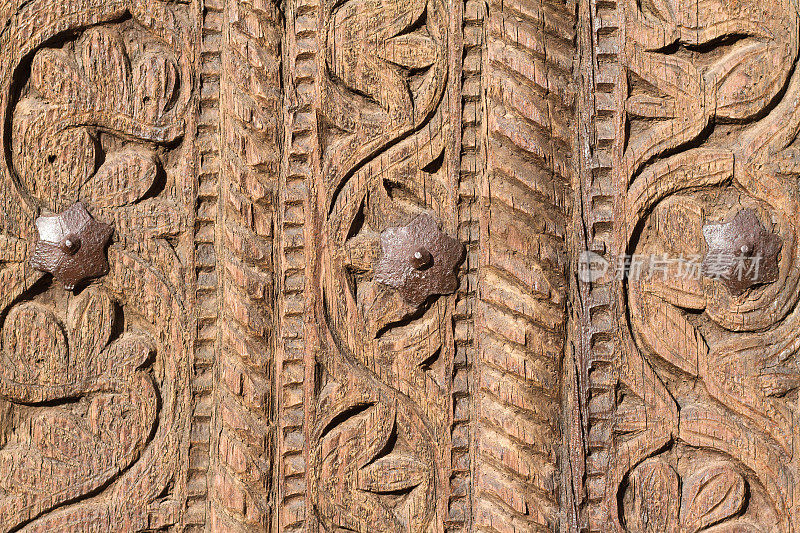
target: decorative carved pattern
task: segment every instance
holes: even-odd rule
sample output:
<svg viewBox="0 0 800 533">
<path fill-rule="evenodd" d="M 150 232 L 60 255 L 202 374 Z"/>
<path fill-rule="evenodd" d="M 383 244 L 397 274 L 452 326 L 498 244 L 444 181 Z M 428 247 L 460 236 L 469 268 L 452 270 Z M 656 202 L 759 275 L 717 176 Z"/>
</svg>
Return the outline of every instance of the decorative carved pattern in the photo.
<svg viewBox="0 0 800 533">
<path fill-rule="evenodd" d="M 182 273 L 187 256 L 179 241 L 187 229 L 186 203 L 178 196 L 185 118 L 191 96 L 192 81 L 186 7 L 157 2 L 50 2 L 40 0 L 5 6 L 0 72 L 3 94 L 2 139 L 8 140 L 2 158 L 2 240 L 11 246 L 3 251 L 0 274 L 4 280 L 1 300 L 3 333 L 0 384 L 4 433 L 0 452 L 0 531 L 82 530 L 138 531 L 168 528 L 179 521 L 182 445 L 187 436 L 185 395 L 188 385 L 188 284 Z M 55 241 L 59 228 L 66 233 L 59 242 L 76 265 L 88 254 L 102 258 L 112 225 L 116 235 L 97 269 L 71 272 L 64 260 L 42 261 L 43 240 Z M 30 267 L 29 260 L 41 268 L 50 265 L 56 276 L 69 286 L 103 271 L 108 275 L 68 293 Z M 76 224 L 69 212 L 90 225 Z M 81 201 L 61 216 L 53 214 Z M 92 233 L 91 223 L 104 230 Z"/>
<path fill-rule="evenodd" d="M 371 4 L 353 0 L 340 4 L 327 2 L 323 5 L 326 76 L 322 78 L 320 169 L 318 187 L 323 193 L 317 212 L 323 241 L 317 256 L 314 303 L 322 346 L 316 358 L 311 425 L 309 488 L 317 520 L 327 531 L 343 528 L 355 531 L 440 531 L 446 517 L 449 391 L 454 346 L 451 326 L 452 298 L 435 294 L 454 291 L 433 288 L 431 297 L 404 299 L 403 292 L 386 285 L 391 276 L 380 276 L 381 234 L 426 218 L 425 212 L 445 222 L 445 234 L 454 211 L 448 192 L 452 177 L 446 142 L 450 125 L 441 103 L 447 79 L 446 29 L 448 10 L 442 2 L 385 0 Z M 443 265 L 452 270 L 460 257 Z"/>
<path fill-rule="evenodd" d="M 472 467 L 473 463 L 472 436 L 472 403 L 474 390 L 473 367 L 476 357 L 475 329 L 474 324 L 477 293 L 476 267 L 478 263 L 480 231 L 478 203 L 479 179 L 482 175 L 484 165 L 482 148 L 483 116 L 483 89 L 481 80 L 483 44 L 482 27 L 486 4 L 478 0 L 466 0 L 462 16 L 463 58 L 461 81 L 461 134 L 456 145 L 459 149 L 461 162 L 459 171 L 457 204 L 458 218 L 458 239 L 466 245 L 465 259 L 460 271 L 460 285 L 457 293 L 453 321 L 455 349 L 452 382 L 453 419 L 451 433 L 451 464 L 449 510 L 447 529 L 454 532 L 469 530 L 472 517 Z"/>
<path fill-rule="evenodd" d="M 487 6 L 484 84 L 486 88 L 486 168 L 480 189 L 481 228 L 477 282 L 480 300 L 475 317 L 477 356 L 475 364 L 475 406 L 474 527 L 476 531 L 558 531 L 564 521 L 559 508 L 559 470 L 561 435 L 560 383 L 566 324 L 566 226 L 573 172 L 570 154 L 570 130 L 574 104 L 570 88 L 575 32 L 575 6 L 570 2 L 531 4 L 524 2 L 491 1 Z"/>
<path fill-rule="evenodd" d="M 266 1 L 228 2 L 223 13 L 220 131 L 222 135 L 219 209 L 221 226 L 217 234 L 221 306 L 214 389 L 209 486 L 210 512 L 208 527 L 213 531 L 263 531 L 272 521 L 270 500 L 274 442 L 274 430 L 272 398 L 274 341 L 273 336 L 274 267 L 272 254 L 276 191 L 280 157 L 280 128 L 277 118 L 280 107 L 281 14 L 276 2 Z"/>
<path fill-rule="evenodd" d="M 676 0 L 497 1 L 415 0 L 0 0 L 0 424 L 0 531 L 478 532 L 793 533 L 800 521 L 797 466 L 800 322 L 799 190 L 800 15 L 793 0 L 683 2 Z M 616 260 L 630 255 L 696 258 L 697 277 L 661 276 L 654 266 L 615 280 Z M 615 267 L 588 283 L 571 274 L 582 251 Z"/>
<path fill-rule="evenodd" d="M 721 460 L 711 454 L 692 457 L 689 451 L 687 460 L 677 462 L 679 471 L 664 457 L 658 456 L 644 461 L 632 470 L 623 502 L 627 530 L 633 533 L 648 532 L 713 532 L 739 531 L 746 533 L 760 531 L 756 526 L 759 519 L 751 506 L 745 511 L 746 499 L 759 497 L 748 494 L 749 485 L 742 474 L 728 461 Z M 774 515 L 768 517 L 774 520 Z"/>
<path fill-rule="evenodd" d="M 287 85 L 284 112 L 286 116 L 279 190 L 280 209 L 275 223 L 281 237 L 278 243 L 279 273 L 276 285 L 278 321 L 278 339 L 276 353 L 276 392 L 278 433 L 276 448 L 278 452 L 276 482 L 277 530 L 291 532 L 307 531 L 314 524 L 313 511 L 308 492 L 308 454 L 307 447 L 312 375 L 306 362 L 316 350 L 315 337 L 306 316 L 311 315 L 310 267 L 315 247 L 310 225 L 314 193 L 314 171 L 318 168 L 317 149 L 319 136 L 316 110 L 319 82 L 315 75 L 321 56 L 319 19 L 320 7 L 318 0 L 305 0 L 286 4 Z"/>
<path fill-rule="evenodd" d="M 705 3 L 691 9 L 677 2 L 630 3 L 621 6 L 626 31 L 621 39 L 624 86 L 617 92 L 621 126 L 617 145 L 620 156 L 615 167 L 615 255 L 640 254 L 647 256 L 705 256 L 704 271 L 708 273 L 712 254 L 761 255 L 765 261 L 764 279 L 739 281 L 721 277 L 633 275 L 616 285 L 620 293 L 615 319 L 620 325 L 610 465 L 605 476 L 604 523 L 620 531 L 793 531 L 796 522 L 794 486 L 797 480 L 793 464 L 796 417 L 796 391 L 800 382 L 793 346 L 797 297 L 796 150 L 793 146 L 800 127 L 796 101 L 800 80 L 795 73 L 800 18 L 792 2 Z"/>
<path fill-rule="evenodd" d="M 186 532 L 196 533 L 207 529 L 209 510 L 209 490 L 214 487 L 210 481 L 209 464 L 212 453 L 211 446 L 215 366 L 220 312 L 219 277 L 220 268 L 217 262 L 216 233 L 220 191 L 220 151 L 219 132 L 222 14 L 224 6 L 221 1 L 205 1 L 202 19 L 202 36 L 199 43 L 198 72 L 198 91 L 202 96 L 198 104 L 197 134 L 195 140 L 195 162 L 189 168 L 197 173 L 188 172 L 187 180 L 196 181 L 197 197 L 194 222 L 194 273 L 196 281 L 196 307 L 194 347 L 191 388 L 193 408 L 191 426 L 192 438 L 189 444 L 186 483 L 187 500 L 183 522 Z"/>
<path fill-rule="evenodd" d="M 28 302 L 12 307 L 3 325 L 3 358 L 0 393 L 7 402 L 31 404 L 35 407 L 19 407 L 15 428 L 0 451 L 0 522 L 5 530 L 11 529 L 63 503 L 96 490 L 127 468 L 140 456 L 151 435 L 158 409 L 157 393 L 150 374 L 141 368 L 149 364 L 154 351 L 149 335 L 129 330 L 111 343 L 115 317 L 115 303 L 103 292 L 89 289 L 71 301 L 67 317 L 59 318 L 49 307 L 36 302 Z M 62 402 L 75 397 L 83 398 L 81 402 L 39 406 L 35 404 Z"/>
</svg>

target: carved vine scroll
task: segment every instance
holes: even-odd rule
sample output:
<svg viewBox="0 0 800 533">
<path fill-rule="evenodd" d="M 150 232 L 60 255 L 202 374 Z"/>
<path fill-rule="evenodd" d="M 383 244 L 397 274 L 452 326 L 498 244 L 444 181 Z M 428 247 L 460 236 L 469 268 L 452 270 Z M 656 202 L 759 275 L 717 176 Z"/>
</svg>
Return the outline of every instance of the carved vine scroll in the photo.
<svg viewBox="0 0 800 533">
<path fill-rule="evenodd" d="M 321 229 L 315 306 L 323 344 L 315 365 L 315 388 L 310 449 L 311 492 L 317 519 L 326 530 L 381 531 L 441 531 L 446 503 L 442 488 L 447 476 L 448 372 L 453 364 L 452 298 L 436 294 L 452 292 L 455 286 L 418 299 L 406 297 L 378 274 L 380 257 L 388 251 L 386 237 L 422 216 L 445 233 L 453 229 L 446 224 L 453 207 L 449 197 L 448 132 L 450 127 L 441 103 L 447 77 L 447 6 L 438 0 L 364 2 L 353 0 L 341 4 L 325 3 L 324 47 L 325 77 L 320 81 L 323 92 L 320 196 L 317 210 Z"/>
<path fill-rule="evenodd" d="M 800 199 L 800 12 L 795 0 L 84 0 L 0 0 L 0 531 L 383 532 L 793 533 L 800 522 L 798 443 L 800 253 L 798 246 Z M 625 263 L 588 282 L 578 276 L 581 253 L 609 262 L 631 257 L 693 257 L 700 276 L 659 275 L 653 263 L 636 272 Z M 714 263 L 724 255 L 760 263 L 760 276 L 733 281 L 734 266 Z"/>
<path fill-rule="evenodd" d="M 800 17 L 794 2 L 708 2 L 692 6 L 679 2 L 630 2 L 620 5 L 625 37 L 621 42 L 621 84 L 616 96 L 623 127 L 619 138 L 615 172 L 615 253 L 653 257 L 704 256 L 702 276 L 655 275 L 628 271 L 627 279 L 620 283 L 616 310 L 621 323 L 610 467 L 606 473 L 604 511 L 608 524 L 619 531 L 793 531 L 796 526 L 796 394 L 800 380 L 796 363 L 797 267 L 797 190 L 798 78 L 796 70 Z M 764 278 L 742 283 L 707 275 L 714 254 L 758 254 L 766 269 Z"/>
</svg>

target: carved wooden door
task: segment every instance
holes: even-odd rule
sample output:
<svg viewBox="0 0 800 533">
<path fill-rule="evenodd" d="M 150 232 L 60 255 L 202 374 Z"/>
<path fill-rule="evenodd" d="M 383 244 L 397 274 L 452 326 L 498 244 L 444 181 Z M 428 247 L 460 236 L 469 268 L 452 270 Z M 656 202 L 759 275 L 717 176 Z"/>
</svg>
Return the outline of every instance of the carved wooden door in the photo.
<svg viewBox="0 0 800 533">
<path fill-rule="evenodd" d="M 798 408 L 800 148 L 799 12 L 795 0 L 282 0 L 0 0 L 0 532 L 180 532 L 787 533 L 800 531 Z"/>
</svg>

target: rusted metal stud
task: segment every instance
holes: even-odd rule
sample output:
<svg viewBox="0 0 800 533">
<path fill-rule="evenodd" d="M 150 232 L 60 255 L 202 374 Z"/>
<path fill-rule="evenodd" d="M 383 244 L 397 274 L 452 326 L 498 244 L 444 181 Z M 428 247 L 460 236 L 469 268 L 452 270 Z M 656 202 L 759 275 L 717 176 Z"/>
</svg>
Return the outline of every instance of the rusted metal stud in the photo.
<svg viewBox="0 0 800 533">
<path fill-rule="evenodd" d="M 708 248 L 702 266 L 704 276 L 720 280 L 732 295 L 738 296 L 754 286 L 777 281 L 779 272 L 778 263 L 782 242 L 780 237 L 763 226 L 755 210 L 746 208 L 738 211 L 726 222 L 708 224 L 703 227 L 703 232 Z"/>
<path fill-rule="evenodd" d="M 375 281 L 397 290 L 410 305 L 419 306 L 432 296 L 450 294 L 458 288 L 458 280 L 456 269 L 463 260 L 465 251 L 462 243 L 442 232 L 436 220 L 430 214 L 424 213 L 414 218 L 408 226 L 388 228 L 381 235 L 382 256 L 375 268 Z"/>
<path fill-rule="evenodd" d="M 75 286 L 85 280 L 102 276 L 108 273 L 109 267 L 105 250 L 113 232 L 113 227 L 93 219 L 82 202 L 78 202 L 58 215 L 38 217 L 35 222 L 38 233 L 38 240 L 30 261 L 32 268 L 52 274 L 54 279 L 64 284 L 66 290 L 73 290 Z"/>
<path fill-rule="evenodd" d="M 62 242 L 61 247 L 65 254 L 71 255 L 75 255 L 80 248 L 81 244 L 81 240 L 79 236 L 74 234 L 71 234 L 66 236 Z"/>
<path fill-rule="evenodd" d="M 432 266 L 433 262 L 433 257 L 431 253 L 422 246 L 415 251 L 410 260 L 411 265 L 417 270 L 423 270 Z"/>
</svg>

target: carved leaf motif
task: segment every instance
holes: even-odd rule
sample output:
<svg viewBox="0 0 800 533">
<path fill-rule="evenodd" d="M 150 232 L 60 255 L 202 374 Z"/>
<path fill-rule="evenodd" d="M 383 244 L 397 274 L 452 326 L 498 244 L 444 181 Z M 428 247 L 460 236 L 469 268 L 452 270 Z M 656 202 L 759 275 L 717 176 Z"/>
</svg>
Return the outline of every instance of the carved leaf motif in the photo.
<svg viewBox="0 0 800 533">
<path fill-rule="evenodd" d="M 31 67 L 31 83 L 33 88 L 43 97 L 47 100 L 54 103 L 61 102 L 68 102 L 76 100 L 82 92 L 87 91 L 87 87 L 77 70 L 77 66 L 64 50 L 44 49 L 35 55 Z"/>
<path fill-rule="evenodd" d="M 680 492 L 678 475 L 670 465 L 661 459 L 651 459 L 644 462 L 634 470 L 630 477 L 630 486 L 628 490 L 632 492 L 632 502 L 626 513 L 628 529 L 631 533 L 675 533 L 678 524 L 679 512 L 678 496 Z"/>
<path fill-rule="evenodd" d="M 427 468 L 422 462 L 407 454 L 396 453 L 379 459 L 361 469 L 359 476 L 361 490 L 378 493 L 385 493 L 401 491 L 411 489 L 425 482 L 427 475 Z"/>
<path fill-rule="evenodd" d="M 114 304 L 106 294 L 100 291 L 91 289 L 85 291 L 71 303 L 68 322 L 70 327 L 70 344 L 77 357 L 80 357 L 82 361 L 87 361 L 96 357 L 105 347 L 109 341 L 112 333 L 115 316 Z"/>
<path fill-rule="evenodd" d="M 782 86 L 786 76 L 786 59 L 784 47 L 772 44 L 757 43 L 736 51 L 725 58 L 726 71 L 722 74 L 717 90 L 719 97 L 717 112 L 720 116 L 737 119 L 748 118 L 766 106 Z"/>
<path fill-rule="evenodd" d="M 95 372 L 98 375 L 111 369 L 123 375 L 131 372 L 145 363 L 154 351 L 151 341 L 145 335 L 130 333 L 125 333 L 120 338 L 115 341 L 97 358 L 98 362 L 97 368 Z"/>
<path fill-rule="evenodd" d="M 638 291 L 632 291 L 633 297 L 638 300 L 633 304 L 642 311 L 634 322 L 637 326 L 637 332 L 641 335 L 643 340 L 655 354 L 676 367 L 693 376 L 698 375 L 698 363 L 708 355 L 708 348 L 702 336 L 686 318 L 684 312 L 665 301 L 648 294 L 642 294 Z"/>
<path fill-rule="evenodd" d="M 767 366 L 757 374 L 760 387 L 765 396 L 770 396 L 781 397 L 792 391 L 797 390 L 800 386 L 800 374 L 796 365 L 793 361 L 788 364 L 780 364 Z"/>
<path fill-rule="evenodd" d="M 96 108 L 124 112 L 129 106 L 130 71 L 121 37 L 116 31 L 105 28 L 97 28 L 87 31 L 79 45 L 82 52 L 81 56 L 84 72 L 89 85 L 97 95 L 97 100 L 94 104 Z"/>
<path fill-rule="evenodd" d="M 13 118 L 13 161 L 26 192 L 51 211 L 60 211 L 77 200 L 79 195 L 98 207 L 117 207 L 137 201 L 149 190 L 158 172 L 157 155 L 140 147 L 109 154 L 91 183 L 87 183 L 96 170 L 99 140 L 93 128 L 127 139 L 133 138 L 155 143 L 172 141 L 182 133 L 182 123 L 167 116 L 178 90 L 179 80 L 178 68 L 172 54 L 152 48 L 133 57 L 133 69 L 121 34 L 112 27 L 98 27 L 89 30 L 73 44 L 68 44 L 62 49 L 42 49 L 34 55 L 31 68 L 30 93 L 17 104 Z"/>
<path fill-rule="evenodd" d="M 55 122 L 59 121 L 63 109 L 37 100 L 26 99 L 17 106 L 13 120 L 12 149 L 13 161 L 25 190 L 51 212 L 61 212 L 76 201 L 79 189 L 95 171 L 97 155 L 94 141 L 85 128 L 73 128 L 51 134 L 47 130 Z"/>
<path fill-rule="evenodd" d="M 428 58 L 431 54 L 430 44 L 410 35 L 398 38 L 398 34 L 413 24 L 424 12 L 426 4 L 425 0 L 381 0 L 377 2 L 369 2 L 362 0 L 351 0 L 338 9 L 333 18 L 328 43 L 330 53 L 329 62 L 332 72 L 349 87 L 375 101 L 395 119 L 407 119 L 413 107 L 404 75 L 394 64 L 401 65 L 428 64 Z M 396 46 L 386 42 L 393 38 L 398 39 Z M 411 48 L 415 45 L 422 45 L 422 49 Z"/>
<path fill-rule="evenodd" d="M 55 315 L 48 309 L 36 303 L 25 303 L 12 309 L 4 325 L 3 346 L 6 360 L 2 366 L 2 372 L 9 381 L 34 385 L 55 386 L 69 382 L 71 376 L 67 340 L 61 325 Z M 39 398 L 34 395 L 31 401 L 40 401 L 47 398 Z"/>
<path fill-rule="evenodd" d="M 386 41 L 385 47 L 379 54 L 380 57 L 392 63 L 408 68 L 419 69 L 431 66 L 434 62 L 436 58 L 436 48 L 433 41 L 429 38 L 419 34 L 409 34 L 397 36 Z"/>
<path fill-rule="evenodd" d="M 398 323 L 415 313 L 415 308 L 409 304 L 400 296 L 398 292 L 374 282 L 368 282 L 362 284 L 358 291 L 358 304 L 362 314 L 365 318 L 365 325 L 370 339 L 377 338 L 389 325 Z"/>
<path fill-rule="evenodd" d="M 685 480 L 683 491 L 683 500 L 682 520 L 686 529 L 691 533 L 695 533 L 704 528 L 722 521 L 738 513 L 744 504 L 745 486 L 744 478 L 737 472 L 725 465 L 716 465 L 707 468 L 691 476 Z"/>
<path fill-rule="evenodd" d="M 145 444 L 155 422 L 157 409 L 156 402 L 157 394 L 152 379 L 144 371 L 131 376 L 128 388 L 111 393 L 100 394 L 92 398 L 87 414 L 88 427 L 98 440 L 108 444 L 112 457 L 122 465 L 128 463 L 135 458 L 136 452 Z"/>
<path fill-rule="evenodd" d="M 8 476 L 0 476 L 0 523 L 5 528 L 10 528 L 68 500 L 79 498 L 99 488 L 130 465 L 140 454 L 155 423 L 157 408 L 157 394 L 149 375 L 140 372 L 125 385 L 119 381 L 107 383 L 121 390 L 88 396 L 85 413 L 78 414 L 68 406 L 45 406 L 37 411 L 29 422 L 14 433 L 6 447 L 0 450 L 0 465 L 14 465 Z"/>
<path fill-rule="evenodd" d="M 104 163 L 97 172 L 84 186 L 81 191 L 81 199 L 86 200 L 88 204 L 98 207 L 118 207 L 130 204 L 142 198 L 152 186 L 158 173 L 158 167 L 155 155 L 151 152 L 135 149 L 126 149 L 109 155 Z"/>
<path fill-rule="evenodd" d="M 133 77 L 135 81 L 134 114 L 146 122 L 153 123 L 160 121 L 163 117 L 176 93 L 178 84 L 178 70 L 173 60 L 161 54 L 148 52 L 138 59 L 133 68 Z"/>
</svg>

